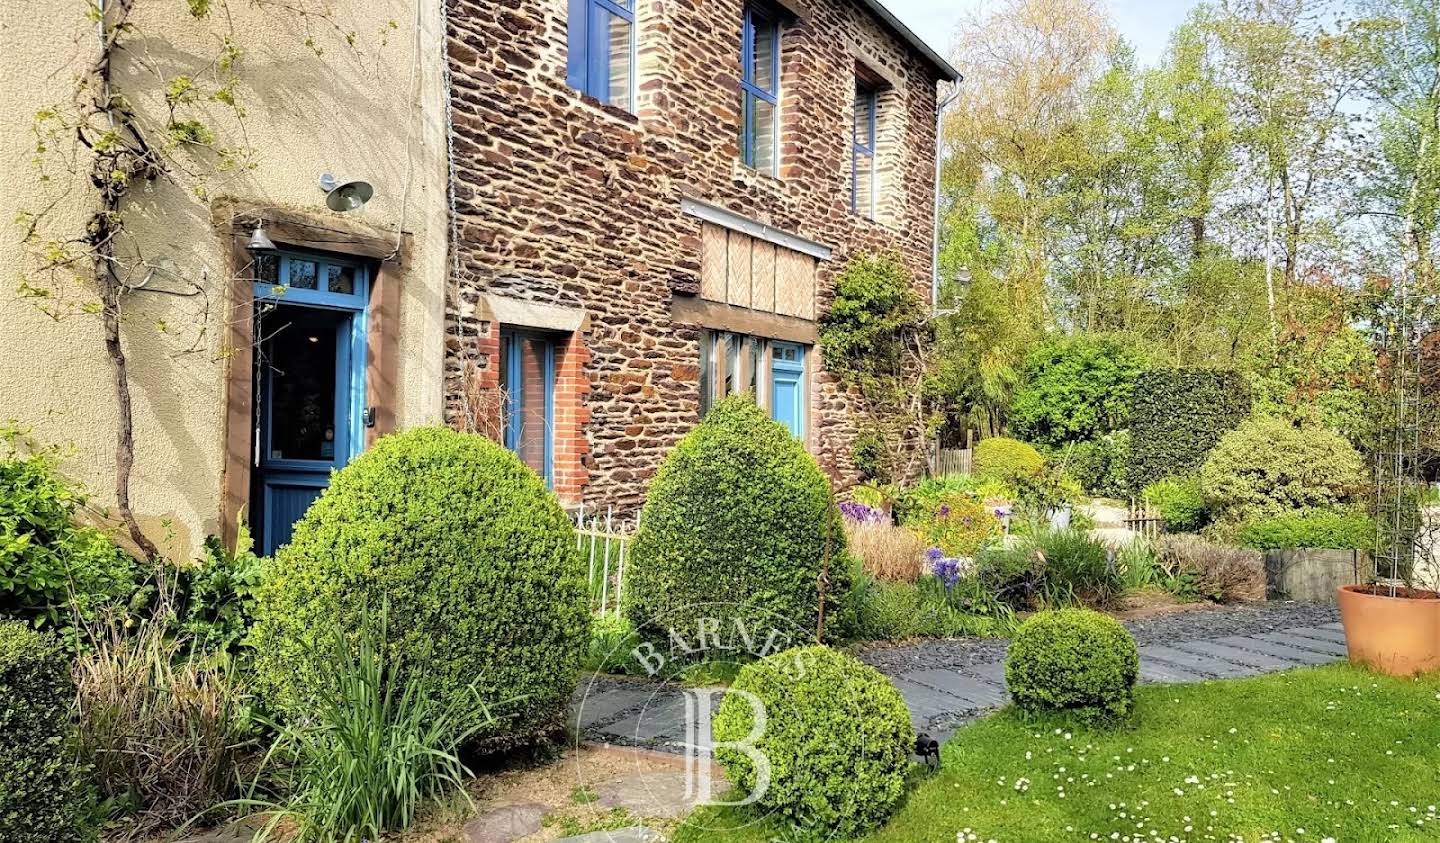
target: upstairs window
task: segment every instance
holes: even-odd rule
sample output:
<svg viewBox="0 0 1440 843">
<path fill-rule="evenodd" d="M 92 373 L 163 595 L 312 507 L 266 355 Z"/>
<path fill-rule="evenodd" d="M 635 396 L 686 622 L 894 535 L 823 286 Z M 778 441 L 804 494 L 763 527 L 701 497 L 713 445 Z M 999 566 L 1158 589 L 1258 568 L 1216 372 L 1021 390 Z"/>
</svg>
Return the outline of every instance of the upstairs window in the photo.
<svg viewBox="0 0 1440 843">
<path fill-rule="evenodd" d="M 635 57 L 635 27 L 634 0 L 569 0 L 567 83 L 576 89 L 612 106 L 632 111 Z"/>
<path fill-rule="evenodd" d="M 759 171 L 773 176 L 775 170 L 778 115 L 779 43 L 780 28 L 778 16 L 751 3 L 745 6 L 742 33 L 742 77 L 741 81 L 742 113 L 740 144 L 742 163 Z"/>
<path fill-rule="evenodd" d="M 854 104 L 854 121 L 852 139 L 852 164 L 851 211 L 874 220 L 876 213 L 876 134 L 878 97 L 876 89 L 857 79 Z"/>
</svg>

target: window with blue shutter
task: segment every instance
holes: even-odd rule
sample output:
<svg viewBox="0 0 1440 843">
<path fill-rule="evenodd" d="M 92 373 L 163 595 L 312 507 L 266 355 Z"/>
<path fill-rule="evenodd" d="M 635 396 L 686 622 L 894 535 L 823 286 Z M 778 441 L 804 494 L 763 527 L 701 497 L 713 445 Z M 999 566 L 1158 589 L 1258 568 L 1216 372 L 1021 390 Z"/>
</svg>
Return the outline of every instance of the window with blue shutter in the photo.
<svg viewBox="0 0 1440 843">
<path fill-rule="evenodd" d="M 635 23 L 634 0 L 569 0 L 567 81 L 570 86 L 607 104 L 633 111 L 634 68 L 635 64 Z"/>
<path fill-rule="evenodd" d="M 740 141 L 741 159 L 745 165 L 768 174 L 774 174 L 777 159 L 776 150 L 778 131 L 778 84 L 780 69 L 780 27 L 778 15 L 754 4 L 747 4 L 744 11 L 741 48 L 742 52 L 741 105 L 742 120 Z"/>
</svg>

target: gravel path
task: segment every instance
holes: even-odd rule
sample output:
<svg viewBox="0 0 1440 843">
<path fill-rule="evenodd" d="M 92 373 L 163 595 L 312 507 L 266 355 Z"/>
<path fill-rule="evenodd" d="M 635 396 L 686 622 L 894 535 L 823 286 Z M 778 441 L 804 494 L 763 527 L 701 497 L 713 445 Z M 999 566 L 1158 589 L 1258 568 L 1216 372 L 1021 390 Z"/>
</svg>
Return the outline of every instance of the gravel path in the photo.
<svg viewBox="0 0 1440 843">
<path fill-rule="evenodd" d="M 1275 602 L 1231 607 L 1198 608 L 1126 621 L 1140 647 L 1142 683 L 1179 683 L 1248 676 L 1342 659 L 1345 654 L 1344 638 L 1334 606 Z M 1004 661 L 1008 641 L 996 639 L 924 640 L 896 646 L 876 646 L 859 652 L 859 657 L 890 677 L 907 701 L 915 728 L 943 740 L 961 725 L 1005 703 Z M 574 710 L 581 734 L 605 741 L 679 752 L 686 737 L 687 699 L 678 687 L 639 680 L 617 680 L 602 677 L 578 690 Z M 718 705 L 719 694 L 709 697 L 710 705 Z"/>
</svg>

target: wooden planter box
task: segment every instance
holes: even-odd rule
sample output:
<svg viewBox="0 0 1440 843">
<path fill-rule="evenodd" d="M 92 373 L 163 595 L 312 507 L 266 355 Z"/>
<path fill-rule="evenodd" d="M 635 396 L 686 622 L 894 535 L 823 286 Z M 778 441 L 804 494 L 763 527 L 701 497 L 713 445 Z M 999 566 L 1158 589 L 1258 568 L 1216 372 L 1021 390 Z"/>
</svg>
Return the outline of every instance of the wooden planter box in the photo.
<svg viewBox="0 0 1440 843">
<path fill-rule="evenodd" d="M 1367 583 L 1373 579 L 1373 565 L 1368 553 L 1358 550 L 1296 548 L 1271 550 L 1265 553 L 1267 592 L 1271 599 L 1287 599 L 1305 602 L 1336 603 L 1338 589 L 1344 586 Z"/>
</svg>

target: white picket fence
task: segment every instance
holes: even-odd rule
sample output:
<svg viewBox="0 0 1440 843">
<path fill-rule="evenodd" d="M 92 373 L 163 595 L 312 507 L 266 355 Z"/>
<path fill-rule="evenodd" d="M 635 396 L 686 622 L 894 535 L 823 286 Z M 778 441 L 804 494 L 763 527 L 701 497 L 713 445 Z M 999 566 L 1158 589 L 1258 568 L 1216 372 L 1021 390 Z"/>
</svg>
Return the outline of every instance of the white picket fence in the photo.
<svg viewBox="0 0 1440 843">
<path fill-rule="evenodd" d="M 592 609 L 597 615 L 619 615 L 625 587 L 625 579 L 631 541 L 638 526 L 638 515 L 631 519 L 617 518 L 612 507 L 607 507 L 603 513 L 597 509 L 587 510 L 583 502 L 574 514 L 578 548 L 587 566 L 589 590 Z"/>
</svg>

